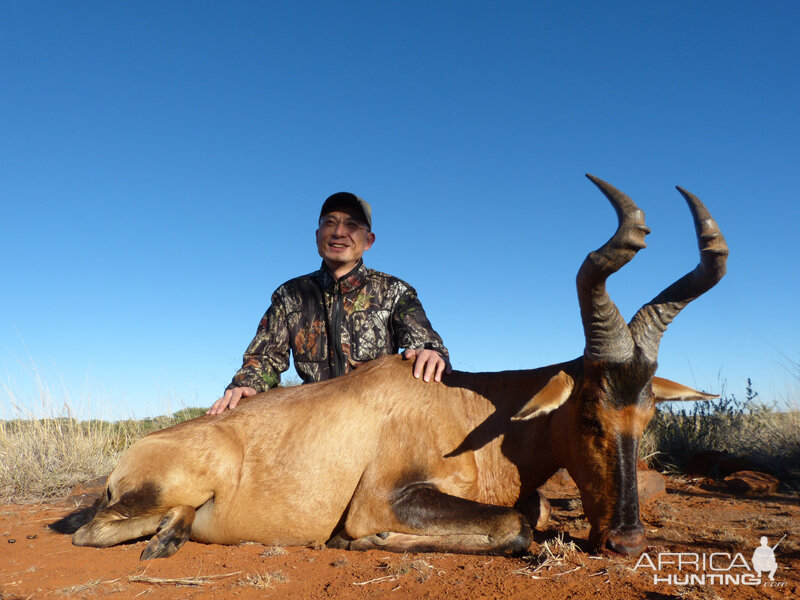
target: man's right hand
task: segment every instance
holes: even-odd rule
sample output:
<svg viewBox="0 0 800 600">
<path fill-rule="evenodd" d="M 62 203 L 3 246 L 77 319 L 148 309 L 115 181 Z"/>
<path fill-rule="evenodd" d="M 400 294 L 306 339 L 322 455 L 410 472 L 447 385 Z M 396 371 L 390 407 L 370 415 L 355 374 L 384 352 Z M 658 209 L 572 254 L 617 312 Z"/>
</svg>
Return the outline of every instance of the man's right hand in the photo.
<svg viewBox="0 0 800 600">
<path fill-rule="evenodd" d="M 223 413 L 225 410 L 235 408 L 241 399 L 255 395 L 258 393 L 255 389 L 248 387 L 235 387 L 227 390 L 222 398 L 218 399 L 206 413 L 210 415 L 215 415 Z"/>
</svg>

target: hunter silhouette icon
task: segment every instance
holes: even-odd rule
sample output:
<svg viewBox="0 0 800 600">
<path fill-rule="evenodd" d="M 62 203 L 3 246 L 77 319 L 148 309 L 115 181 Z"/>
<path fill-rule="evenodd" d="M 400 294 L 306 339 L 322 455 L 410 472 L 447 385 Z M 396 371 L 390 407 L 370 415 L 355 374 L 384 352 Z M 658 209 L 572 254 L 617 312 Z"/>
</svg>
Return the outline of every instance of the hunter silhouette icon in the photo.
<svg viewBox="0 0 800 600">
<path fill-rule="evenodd" d="M 752 561 L 754 570 L 760 574 L 762 572 L 768 572 L 770 581 L 774 581 L 774 575 L 778 567 L 774 554 L 774 551 L 787 535 L 784 535 L 775 546 L 769 547 L 767 536 L 761 536 L 760 541 L 761 545 L 753 552 Z"/>
</svg>

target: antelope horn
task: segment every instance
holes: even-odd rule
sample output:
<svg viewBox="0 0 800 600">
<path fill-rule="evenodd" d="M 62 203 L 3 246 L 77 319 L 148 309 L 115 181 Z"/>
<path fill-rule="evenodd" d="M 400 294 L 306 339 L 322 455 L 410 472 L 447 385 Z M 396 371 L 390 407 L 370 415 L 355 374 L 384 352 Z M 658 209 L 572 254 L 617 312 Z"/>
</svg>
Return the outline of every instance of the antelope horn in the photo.
<svg viewBox="0 0 800 600">
<path fill-rule="evenodd" d="M 629 197 L 602 180 L 587 174 L 588 178 L 599 188 L 612 204 L 618 216 L 618 227 L 614 235 L 600 248 L 587 256 L 578 272 L 577 279 L 578 296 L 586 341 L 585 355 L 590 359 L 612 362 L 624 362 L 633 357 L 634 343 L 627 326 L 618 309 L 608 295 L 605 285 L 607 278 L 631 260 L 639 250 L 645 247 L 644 238 L 650 231 L 644 223 L 644 214 Z"/>
<path fill-rule="evenodd" d="M 676 187 L 685 199 L 693 217 L 700 253 L 700 261 L 696 268 L 665 289 L 636 313 L 630 323 L 630 330 L 634 340 L 643 352 L 646 358 L 652 361 L 656 360 L 661 337 L 668 326 L 679 312 L 690 302 L 712 288 L 726 273 L 726 263 L 729 252 L 725 240 L 707 208 L 696 196 L 681 188 Z"/>
</svg>

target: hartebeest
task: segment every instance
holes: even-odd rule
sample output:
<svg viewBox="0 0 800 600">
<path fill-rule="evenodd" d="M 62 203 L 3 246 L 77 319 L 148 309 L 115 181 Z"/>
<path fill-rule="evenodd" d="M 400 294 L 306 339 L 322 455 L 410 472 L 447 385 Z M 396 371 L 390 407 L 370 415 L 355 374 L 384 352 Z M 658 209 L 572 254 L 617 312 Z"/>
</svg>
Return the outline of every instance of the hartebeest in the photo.
<svg viewBox="0 0 800 600">
<path fill-rule="evenodd" d="M 125 453 L 108 480 L 105 492 L 88 514 L 70 520 L 74 527 L 91 519 L 73 534 L 74 545 L 104 547 L 155 533 L 142 554 L 142 559 L 171 556 L 187 539 L 227 545 L 247 541 L 285 545 L 320 544 L 344 548 L 503 554 L 523 552 L 531 545 L 531 526 L 545 517 L 537 490 L 559 467 L 565 467 L 577 483 L 591 528 L 591 544 L 630 555 L 647 544 L 639 514 L 636 471 L 639 440 L 659 400 L 703 400 L 714 397 L 654 376 L 660 338 L 680 309 L 716 284 L 724 274 L 728 247 L 706 208 L 696 197 L 681 189 L 694 218 L 700 249 L 700 265 L 657 296 L 626 324 L 605 290 L 605 281 L 645 246 L 644 215 L 628 197 L 604 182 L 589 176 L 615 207 L 620 224 L 610 241 L 586 257 L 576 279 L 586 343 L 583 355 L 575 360 L 531 370 L 490 373 L 453 372 L 440 383 L 424 383 L 411 377 L 411 364 L 396 356 L 376 360 L 339 379 L 259 394 L 220 416 L 204 416 L 144 437 Z"/>
</svg>

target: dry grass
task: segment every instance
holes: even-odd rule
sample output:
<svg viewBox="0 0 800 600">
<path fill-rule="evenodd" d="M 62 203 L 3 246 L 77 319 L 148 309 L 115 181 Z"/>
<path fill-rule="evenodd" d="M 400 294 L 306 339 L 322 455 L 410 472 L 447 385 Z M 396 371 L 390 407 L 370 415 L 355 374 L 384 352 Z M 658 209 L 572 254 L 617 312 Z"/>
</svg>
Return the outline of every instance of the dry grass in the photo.
<svg viewBox="0 0 800 600">
<path fill-rule="evenodd" d="M 63 496 L 79 483 L 92 480 L 110 473 L 123 451 L 144 435 L 198 415 L 202 409 L 185 409 L 167 417 L 112 422 L 99 420 L 79 420 L 74 417 L 68 401 L 64 401 L 58 411 L 54 407 L 56 403 L 49 387 L 39 378 L 39 413 L 35 417 L 32 410 L 24 408 L 12 390 L 3 384 L 3 390 L 10 401 L 14 419 L 0 421 L 0 503 L 38 503 Z"/>
<path fill-rule="evenodd" d="M 288 581 L 288 579 L 284 573 L 280 571 L 276 571 L 272 572 L 267 572 L 250 574 L 236 582 L 236 585 L 243 587 L 251 587 L 260 590 L 267 590 L 272 588 L 275 583 L 284 583 Z"/>
<path fill-rule="evenodd" d="M 536 555 L 532 555 L 526 559 L 528 565 L 512 572 L 525 575 L 534 579 L 547 579 L 562 576 L 585 568 L 584 555 L 574 542 L 564 540 L 563 533 L 559 533 L 557 537 L 546 541 L 541 544 L 539 551 Z"/>
<path fill-rule="evenodd" d="M 100 422 L 81 423 L 70 417 L 52 417 L 41 419 L 20 419 L 0 422 L 0 498 L 3 502 L 24 503 L 35 503 L 63 495 L 78 483 L 94 479 L 111 471 L 122 450 L 133 440 L 125 439 L 136 434 L 122 430 L 112 430 L 109 424 Z"/>
<path fill-rule="evenodd" d="M 389 581 L 394 582 L 407 575 L 411 574 L 417 582 L 424 582 L 434 574 L 444 574 L 444 571 L 437 571 L 433 565 L 422 559 L 412 559 L 407 554 L 403 554 L 399 559 L 380 563 L 377 567 L 388 574 L 362 582 L 352 582 L 356 586 L 362 586 Z"/>
<path fill-rule="evenodd" d="M 417 581 L 421 582 L 427 580 L 435 571 L 434 566 L 423 559 L 412 559 L 404 554 L 398 562 L 385 563 L 378 567 L 386 570 L 388 574 L 398 578 L 403 575 L 412 574 Z"/>
<path fill-rule="evenodd" d="M 286 555 L 287 551 L 281 546 L 272 546 L 265 548 L 261 555 L 265 557 L 272 557 Z"/>
<path fill-rule="evenodd" d="M 43 418 L 21 418 L 10 421 L 0 421 L 0 501 L 7 503 L 37 503 L 64 496 L 77 484 L 95 479 L 110 473 L 122 453 L 134 442 L 147 433 L 176 423 L 183 419 L 178 416 L 146 421 L 123 421 L 114 423 L 103 421 L 80 421 L 68 415 Z"/>
<path fill-rule="evenodd" d="M 100 580 L 91 580 L 84 583 L 57 590 L 56 593 L 60 595 L 70 596 L 83 595 L 87 592 L 95 593 L 97 586 L 101 585 L 102 581 Z"/>
<path fill-rule="evenodd" d="M 195 587 L 207 584 L 213 581 L 237 575 L 240 571 L 232 573 L 180 578 L 164 578 L 150 577 L 143 574 L 133 575 L 128 577 L 128 582 L 141 583 L 163 586 L 168 585 L 183 587 Z"/>
</svg>

